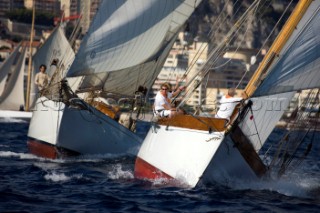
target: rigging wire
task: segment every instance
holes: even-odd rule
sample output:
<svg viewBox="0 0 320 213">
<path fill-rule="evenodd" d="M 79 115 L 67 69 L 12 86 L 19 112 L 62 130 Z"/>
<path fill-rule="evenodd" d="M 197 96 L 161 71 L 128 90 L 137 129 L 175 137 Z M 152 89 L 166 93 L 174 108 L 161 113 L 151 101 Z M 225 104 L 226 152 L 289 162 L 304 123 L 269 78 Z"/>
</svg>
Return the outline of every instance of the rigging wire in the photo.
<svg viewBox="0 0 320 213">
<path fill-rule="evenodd" d="M 278 172 L 278 176 L 282 175 L 290 168 L 292 170 L 298 167 L 305 158 L 310 151 L 312 146 L 312 142 L 314 139 L 314 135 L 316 130 L 317 124 L 314 127 L 311 123 L 311 113 L 306 110 L 313 109 L 317 103 L 318 105 L 318 115 L 320 110 L 318 101 L 319 99 L 320 90 L 316 91 L 314 90 L 309 90 L 308 94 L 304 101 L 298 108 L 298 115 L 293 118 L 287 123 L 291 124 L 291 128 L 289 125 L 289 131 L 285 135 L 279 142 L 277 150 L 269 166 L 273 168 L 279 168 Z M 295 158 L 297 158 L 298 149 L 305 143 L 305 139 L 312 130 L 313 134 L 311 138 L 311 142 L 307 146 L 305 151 L 299 159 L 294 161 Z M 305 130 L 306 132 L 300 137 L 297 130 Z M 290 139 L 289 135 L 297 134 Z M 319 123 L 319 118 L 315 121 Z M 294 165 L 293 162 L 297 162 Z"/>
<path fill-rule="evenodd" d="M 287 12 L 291 5 L 293 1 L 294 0 L 291 0 L 289 4 L 287 6 L 279 19 L 276 23 L 266 39 L 265 40 L 261 47 L 255 56 L 256 57 L 258 57 L 262 50 L 266 45 L 266 44 L 269 40 L 273 33 L 277 28 L 279 25 L 281 23 L 279 22 L 283 20 L 284 16 Z M 249 72 L 244 72 L 244 73 L 239 82 L 237 86 L 235 87 L 238 88 L 247 74 Z M 271 2 L 271 0 L 269 4 L 270 6 Z M 261 16 L 259 19 L 260 20 Z"/>
<path fill-rule="evenodd" d="M 194 89 L 198 87 L 200 85 L 200 81 L 195 83 L 193 82 L 196 78 L 197 76 L 201 81 L 206 74 L 210 70 L 210 66 L 208 66 L 208 62 L 209 64 L 211 59 L 212 60 L 214 61 L 210 64 L 214 63 L 223 52 L 227 45 L 228 44 L 230 43 L 232 38 L 239 32 L 239 28 L 244 24 L 248 17 L 248 15 L 251 11 L 257 7 L 259 1 L 258 0 L 253 3 L 250 6 L 230 30 L 226 37 L 225 36 L 224 42 L 222 42 L 209 54 L 208 59 L 200 68 L 198 73 L 192 78 L 188 84 L 188 86 L 194 83 L 194 88 L 192 91 L 188 91 L 184 98 L 181 102 L 178 107 L 180 107 L 185 103 L 186 99 L 190 98 Z M 202 74 L 199 76 L 197 75 Z"/>
</svg>

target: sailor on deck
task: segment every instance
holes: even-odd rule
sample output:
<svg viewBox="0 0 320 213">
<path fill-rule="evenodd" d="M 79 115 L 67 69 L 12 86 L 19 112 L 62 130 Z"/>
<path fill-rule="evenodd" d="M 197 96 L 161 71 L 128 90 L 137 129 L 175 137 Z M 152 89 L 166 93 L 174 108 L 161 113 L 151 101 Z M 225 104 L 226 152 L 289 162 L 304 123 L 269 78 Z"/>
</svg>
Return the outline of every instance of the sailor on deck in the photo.
<svg viewBox="0 0 320 213">
<path fill-rule="evenodd" d="M 229 120 L 232 115 L 234 110 L 239 103 L 243 100 L 247 98 L 246 97 L 245 93 L 242 93 L 242 97 L 234 97 L 236 93 L 236 92 L 235 88 L 231 88 L 228 90 L 228 94 L 222 97 L 220 101 L 220 107 L 216 115 L 217 118 L 223 118 Z"/>
<path fill-rule="evenodd" d="M 154 112 L 155 116 L 166 117 L 172 117 L 177 114 L 182 114 L 183 112 L 181 111 L 177 111 L 177 109 L 172 107 L 171 104 L 171 98 L 174 97 L 184 90 L 184 87 L 182 86 L 178 88 L 179 89 L 173 92 L 169 92 L 170 88 L 171 88 L 169 84 L 167 83 L 165 83 L 161 85 L 160 90 L 157 94 L 155 98 L 154 107 Z"/>
<path fill-rule="evenodd" d="M 47 73 L 46 72 L 46 65 L 42 64 L 39 68 L 39 72 L 36 74 L 35 79 L 35 84 L 39 87 L 37 88 L 41 91 L 42 90 L 48 85 L 49 81 L 49 77 Z"/>
</svg>

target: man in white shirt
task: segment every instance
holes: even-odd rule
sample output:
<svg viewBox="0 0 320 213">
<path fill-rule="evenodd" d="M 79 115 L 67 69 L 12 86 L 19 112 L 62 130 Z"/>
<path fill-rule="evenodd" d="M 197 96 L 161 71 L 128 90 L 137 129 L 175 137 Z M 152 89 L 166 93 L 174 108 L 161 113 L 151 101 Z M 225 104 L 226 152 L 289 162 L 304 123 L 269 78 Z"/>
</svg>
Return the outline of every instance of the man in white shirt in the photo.
<svg viewBox="0 0 320 213">
<path fill-rule="evenodd" d="M 49 81 L 49 77 L 47 73 L 46 72 L 46 67 L 43 63 L 39 68 L 40 72 L 37 73 L 35 77 L 35 84 L 39 87 L 37 88 L 41 91 L 42 90 L 48 85 Z"/>
<path fill-rule="evenodd" d="M 235 108 L 245 97 L 245 93 L 241 93 L 243 97 L 234 97 L 236 93 L 236 92 L 235 88 L 231 88 L 228 90 L 228 94 L 222 97 L 220 101 L 220 107 L 216 115 L 217 118 L 222 118 L 227 119 L 229 120 Z"/>
<path fill-rule="evenodd" d="M 154 107 L 154 114 L 161 117 L 172 117 L 177 114 L 181 114 L 184 112 L 180 111 L 177 111 L 175 107 L 174 109 L 171 105 L 171 98 L 176 96 L 177 95 L 183 90 L 184 90 L 184 87 L 179 87 L 177 91 L 173 92 L 174 93 L 169 92 L 170 86 L 168 83 L 165 83 L 161 85 L 160 90 L 157 94 L 155 98 Z"/>
</svg>

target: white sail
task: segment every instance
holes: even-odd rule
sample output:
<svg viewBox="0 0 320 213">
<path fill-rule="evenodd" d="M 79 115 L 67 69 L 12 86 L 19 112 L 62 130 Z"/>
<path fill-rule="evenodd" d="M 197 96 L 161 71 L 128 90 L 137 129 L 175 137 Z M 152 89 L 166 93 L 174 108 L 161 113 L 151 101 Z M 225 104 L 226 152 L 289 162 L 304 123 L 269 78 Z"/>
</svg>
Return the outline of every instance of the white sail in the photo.
<svg viewBox="0 0 320 213">
<path fill-rule="evenodd" d="M 18 61 L 13 72 L 12 72 L 10 77 L 5 88 L 1 97 L 0 98 L 0 109 L 5 110 L 19 110 L 21 105 L 23 106 L 25 105 L 24 94 L 24 81 L 25 59 L 25 49 L 24 47 Z"/>
<path fill-rule="evenodd" d="M 36 74 L 39 70 L 40 65 L 43 64 L 47 66 L 47 71 L 46 69 L 47 74 L 51 77 L 56 68 L 55 66 L 50 66 L 53 59 L 57 59 L 62 62 L 65 69 L 61 69 L 65 72 L 61 73 L 61 75 L 64 78 L 66 70 L 70 67 L 74 59 L 75 55 L 61 27 L 57 27 L 51 34 L 45 42 L 37 51 L 33 57 L 33 71 L 31 79 L 32 79 L 31 83 L 30 106 L 34 106 L 34 103 L 37 97 L 38 90 L 37 86 L 33 83 Z"/>
<path fill-rule="evenodd" d="M 250 140 L 255 150 L 258 152 L 264 144 L 269 136 L 289 105 L 292 98 L 295 92 L 288 92 L 286 93 L 282 93 L 268 96 L 264 96 L 251 99 L 253 103 L 252 110 L 249 111 L 246 117 L 242 121 L 239 126 L 248 139 Z"/>
<path fill-rule="evenodd" d="M 8 74 L 12 70 L 14 66 L 13 67 L 14 62 L 16 62 L 15 60 L 21 46 L 21 44 L 19 44 L 11 54 L 5 61 L 0 68 L 0 97 L 2 93 L 3 93 L 5 85 L 7 80 Z"/>
<path fill-rule="evenodd" d="M 262 68 L 265 79 L 261 78 L 256 81 L 257 84 L 262 79 L 262 83 L 254 92 L 252 96 L 253 105 L 251 110 L 239 125 L 242 131 L 252 143 L 256 151 L 259 151 L 276 125 L 283 115 L 296 91 L 303 89 L 314 88 L 320 87 L 320 40 L 318 35 L 320 31 L 319 23 L 320 19 L 320 1 L 312 1 L 306 10 L 304 14 L 297 13 L 302 16 L 300 20 L 290 36 L 287 40 L 282 38 L 284 30 L 278 36 L 278 43 L 275 42 L 269 53 L 265 65 L 267 69 Z M 285 42 L 282 49 L 277 53 L 277 48 L 283 42 Z M 286 26 L 294 27 L 292 22 L 288 21 Z M 302 4 L 299 8 L 303 8 L 306 4 Z M 293 15 L 291 21 L 298 16 Z"/>
<path fill-rule="evenodd" d="M 253 96 L 263 96 L 300 90 L 320 87 L 320 36 L 319 38 L 320 30 L 320 1 L 313 1 L 296 27 L 296 29 L 286 43 L 279 55 L 275 56 L 274 62 L 271 68 L 267 73 L 268 76 L 263 81 L 261 85 L 255 92 Z"/>
<path fill-rule="evenodd" d="M 158 1 L 154 0 L 115 0 L 111 1 L 102 1 L 96 16 L 91 25 L 87 37 L 85 37 L 75 60 L 67 75 L 68 77 L 86 75 L 86 77 L 82 84 L 81 89 L 94 88 L 104 89 L 106 91 L 130 95 L 134 94 L 137 88 L 141 85 L 150 87 L 159 72 L 166 56 L 171 46 L 177 32 L 201 1 L 197 0 L 187 0 L 183 1 L 177 0 Z"/>
</svg>

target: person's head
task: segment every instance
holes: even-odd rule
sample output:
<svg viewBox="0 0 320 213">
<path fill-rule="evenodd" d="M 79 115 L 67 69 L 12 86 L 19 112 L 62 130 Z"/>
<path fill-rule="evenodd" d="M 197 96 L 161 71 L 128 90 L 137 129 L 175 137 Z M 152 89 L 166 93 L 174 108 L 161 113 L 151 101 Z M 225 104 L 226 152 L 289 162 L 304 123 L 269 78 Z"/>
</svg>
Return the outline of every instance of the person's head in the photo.
<svg viewBox="0 0 320 213">
<path fill-rule="evenodd" d="M 161 84 L 160 90 L 163 94 L 167 94 L 165 93 L 169 92 L 170 88 L 170 85 L 167 83 L 162 83 L 164 84 Z"/>
<path fill-rule="evenodd" d="M 45 72 L 46 70 L 46 65 L 42 64 L 41 64 L 39 68 L 39 69 L 41 72 Z"/>
<path fill-rule="evenodd" d="M 235 88 L 229 88 L 228 93 L 229 96 L 234 97 L 232 96 L 236 95 L 236 91 Z"/>
</svg>

